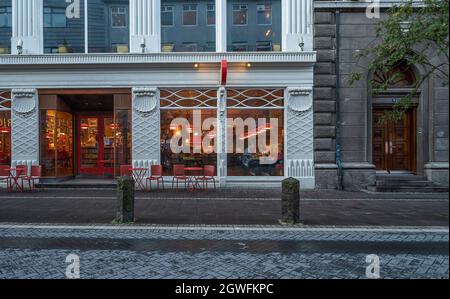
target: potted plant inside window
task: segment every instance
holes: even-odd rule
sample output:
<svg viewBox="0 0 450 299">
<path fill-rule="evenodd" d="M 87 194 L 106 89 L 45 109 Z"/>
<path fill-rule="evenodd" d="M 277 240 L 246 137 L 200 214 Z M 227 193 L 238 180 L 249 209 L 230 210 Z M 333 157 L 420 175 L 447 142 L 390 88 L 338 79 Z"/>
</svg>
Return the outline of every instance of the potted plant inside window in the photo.
<svg viewBox="0 0 450 299">
<path fill-rule="evenodd" d="M 63 43 L 58 45 L 58 53 L 69 53 L 70 51 L 70 46 L 67 41 L 68 40 L 64 40 Z"/>
</svg>

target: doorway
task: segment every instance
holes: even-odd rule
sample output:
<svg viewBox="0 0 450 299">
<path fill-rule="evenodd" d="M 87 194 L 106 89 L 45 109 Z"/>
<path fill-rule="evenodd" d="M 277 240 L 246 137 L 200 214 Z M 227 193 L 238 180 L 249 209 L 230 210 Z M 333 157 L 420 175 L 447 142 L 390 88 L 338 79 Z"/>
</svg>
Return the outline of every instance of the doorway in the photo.
<svg viewBox="0 0 450 299">
<path fill-rule="evenodd" d="M 393 171 L 398 172 L 407 172 L 416 174 L 416 108 L 414 107 L 407 110 L 402 120 L 396 121 L 388 121 L 382 122 L 381 119 L 385 112 L 392 108 L 388 106 L 383 107 L 373 107 L 372 112 L 372 160 L 378 171 L 386 171 L 389 173 Z"/>
<path fill-rule="evenodd" d="M 114 151 L 116 128 L 112 114 L 102 115 L 96 115 L 84 116 L 79 114 L 77 122 L 78 128 L 77 140 L 78 164 L 78 175 L 84 175 L 109 176 L 114 176 Z"/>
</svg>

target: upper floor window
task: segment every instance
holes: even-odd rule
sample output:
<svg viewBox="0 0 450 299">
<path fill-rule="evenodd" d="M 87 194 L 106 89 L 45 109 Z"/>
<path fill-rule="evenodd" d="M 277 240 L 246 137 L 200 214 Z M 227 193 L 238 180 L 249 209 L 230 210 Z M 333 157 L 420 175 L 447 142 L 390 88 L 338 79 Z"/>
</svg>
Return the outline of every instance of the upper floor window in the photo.
<svg viewBox="0 0 450 299">
<path fill-rule="evenodd" d="M 8 28 L 12 27 L 12 7 L 0 7 L 0 27 L 3 28 Z"/>
<path fill-rule="evenodd" d="M 233 25 L 247 25 L 247 21 L 248 5 L 244 4 L 233 4 L 232 7 L 233 21 Z"/>
<path fill-rule="evenodd" d="M 66 17 L 66 9 L 64 8 L 50 7 L 45 7 L 44 10 L 44 27 L 47 28 L 64 28 L 67 26 Z"/>
<path fill-rule="evenodd" d="M 127 8 L 125 7 L 112 7 L 111 10 L 112 28 L 126 28 L 127 26 Z"/>
<path fill-rule="evenodd" d="M 174 24 L 174 14 L 173 9 L 174 7 L 170 5 L 162 5 L 161 8 L 161 25 L 164 26 L 173 26 Z"/>
<path fill-rule="evenodd" d="M 186 26 L 193 26 L 197 25 L 197 4 L 184 4 L 183 7 L 183 25 Z"/>
<path fill-rule="evenodd" d="M 215 25 L 215 4 L 208 4 L 207 7 L 207 25 Z"/>
<path fill-rule="evenodd" d="M 281 0 L 246 0 L 244 4 L 241 0 L 227 0 L 227 50 L 240 52 L 251 51 L 281 51 Z M 244 31 L 240 26 L 246 26 Z"/>
<path fill-rule="evenodd" d="M 215 29 L 215 0 L 161 0 L 161 52 L 211 52 L 215 51 L 216 34 Z"/>
<path fill-rule="evenodd" d="M 271 25 L 272 21 L 272 8 L 271 4 L 258 4 L 257 7 L 257 24 L 260 25 Z"/>
</svg>

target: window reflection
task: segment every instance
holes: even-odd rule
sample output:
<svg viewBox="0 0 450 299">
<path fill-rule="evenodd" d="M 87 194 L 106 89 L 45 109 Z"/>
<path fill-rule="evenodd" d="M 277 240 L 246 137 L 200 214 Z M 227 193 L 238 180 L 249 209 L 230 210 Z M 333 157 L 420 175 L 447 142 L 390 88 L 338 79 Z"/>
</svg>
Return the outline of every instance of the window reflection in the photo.
<svg viewBox="0 0 450 299">
<path fill-rule="evenodd" d="M 69 4 L 64 0 L 43 0 L 44 10 L 44 53 L 57 53 L 61 54 L 68 53 L 85 53 L 85 35 L 84 6 L 84 1 L 80 1 L 80 9 L 79 16 L 75 14 L 68 17 L 66 14 L 66 9 Z"/>
<path fill-rule="evenodd" d="M 228 154 L 228 159 L 227 163 L 229 176 L 283 176 L 284 171 L 283 167 L 284 149 L 283 109 L 277 109 L 266 110 L 260 109 L 227 109 L 227 118 L 235 120 L 240 119 L 244 120 L 249 119 L 255 120 L 256 124 L 253 129 L 250 125 L 243 128 L 238 128 L 232 123 L 228 123 L 228 130 L 232 130 L 233 146 L 232 152 Z M 258 145 L 259 139 L 265 137 L 265 145 L 270 145 L 273 155 L 273 163 L 265 163 L 260 159 L 264 157 L 269 157 L 269 153 L 263 150 Z M 277 144 L 270 144 L 270 134 L 277 134 Z M 278 128 L 271 127 L 271 119 L 276 119 L 278 124 Z M 261 125 L 261 120 L 265 120 L 265 124 Z M 276 133 L 270 131 L 277 129 Z M 251 141 L 256 146 L 252 147 Z"/>
<path fill-rule="evenodd" d="M 215 51 L 215 0 L 202 0 L 196 1 L 188 0 L 184 1 L 170 0 L 161 0 L 161 52 L 206 52 Z"/>
<path fill-rule="evenodd" d="M 182 164 L 188 167 L 202 167 L 206 165 L 213 165 L 217 167 L 217 155 L 214 151 L 214 141 L 208 147 L 202 147 L 201 142 L 207 137 L 214 140 L 215 134 L 216 134 L 214 129 L 204 129 L 202 128 L 198 131 L 194 130 L 193 123 L 194 110 L 187 109 L 185 110 L 161 110 L 161 162 L 163 166 L 164 175 L 172 175 L 172 167 L 176 164 Z M 170 145 L 171 139 L 182 134 L 181 129 L 183 128 L 173 125 L 172 121 L 178 118 L 187 119 L 190 125 L 188 129 L 189 138 L 179 140 L 189 143 L 190 153 L 183 152 L 179 153 L 174 153 Z M 216 119 L 217 115 L 216 110 L 201 110 L 201 122 L 203 123 L 206 119 L 211 118 Z M 201 153 L 194 153 L 194 147 L 201 148 Z"/>
<path fill-rule="evenodd" d="M 90 1 L 88 5 L 88 41 L 89 53 L 129 53 L 129 0 L 119 0 L 115 1 L 105 0 L 98 0 L 96 1 Z"/>
<path fill-rule="evenodd" d="M 12 0 L 0 0 L 0 54 L 11 54 L 11 47 L 12 25 Z"/>
<path fill-rule="evenodd" d="M 242 1 L 236 0 L 229 0 L 227 3 L 227 13 L 228 17 L 227 28 L 228 51 L 236 51 L 240 52 L 251 51 L 281 51 L 281 0 L 262 1 L 254 0 L 246 0 Z"/>
</svg>

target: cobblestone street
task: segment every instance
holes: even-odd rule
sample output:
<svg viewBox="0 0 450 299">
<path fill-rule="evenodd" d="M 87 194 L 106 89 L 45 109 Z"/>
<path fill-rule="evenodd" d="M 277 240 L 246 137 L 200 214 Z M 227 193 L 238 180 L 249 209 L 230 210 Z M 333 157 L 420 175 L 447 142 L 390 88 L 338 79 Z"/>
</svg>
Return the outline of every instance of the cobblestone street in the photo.
<svg viewBox="0 0 450 299">
<path fill-rule="evenodd" d="M 17 226 L 1 225 L 0 230 L 0 278 L 65 278 L 66 258 L 68 254 L 77 254 L 80 258 L 80 278 L 309 278 L 366 278 L 366 255 L 375 254 L 380 258 L 380 278 L 447 278 L 449 273 L 448 240 L 448 228 L 394 228 L 390 229 L 373 227 L 349 228 L 302 228 L 271 226 L 179 226 L 111 227 L 89 226 L 85 227 L 45 226 Z"/>
</svg>

